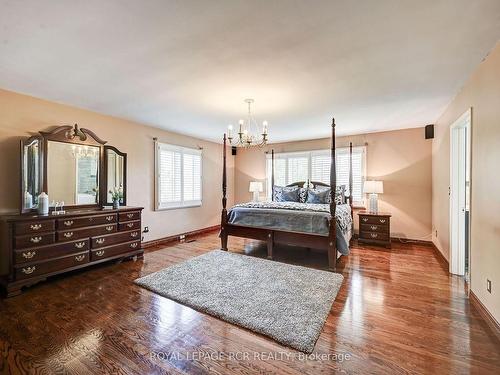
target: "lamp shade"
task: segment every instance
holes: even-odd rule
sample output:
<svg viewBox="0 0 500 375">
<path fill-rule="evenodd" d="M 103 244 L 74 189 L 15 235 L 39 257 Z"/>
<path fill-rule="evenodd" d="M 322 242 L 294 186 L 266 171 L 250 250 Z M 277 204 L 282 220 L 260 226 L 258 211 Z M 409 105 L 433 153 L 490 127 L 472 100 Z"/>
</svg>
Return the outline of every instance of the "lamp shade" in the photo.
<svg viewBox="0 0 500 375">
<path fill-rule="evenodd" d="M 263 192 L 263 183 L 258 181 L 251 181 L 249 187 L 249 192 Z"/>
<path fill-rule="evenodd" d="M 364 193 L 373 194 L 371 193 L 378 194 L 382 194 L 383 192 L 383 182 L 381 181 L 377 181 L 371 180 L 373 181 L 365 181 L 364 183 L 364 187 L 363 189 Z"/>
</svg>

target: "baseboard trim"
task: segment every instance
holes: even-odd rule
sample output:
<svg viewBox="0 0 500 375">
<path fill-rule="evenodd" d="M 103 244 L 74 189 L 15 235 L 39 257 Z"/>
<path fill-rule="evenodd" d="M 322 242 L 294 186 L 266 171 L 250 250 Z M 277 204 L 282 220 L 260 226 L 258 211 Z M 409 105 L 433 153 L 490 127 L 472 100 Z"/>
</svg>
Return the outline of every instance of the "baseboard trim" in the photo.
<svg viewBox="0 0 500 375">
<path fill-rule="evenodd" d="M 185 235 L 186 241 L 190 237 L 218 230 L 220 230 L 220 225 L 216 225 L 214 226 L 208 227 L 188 232 L 178 234 L 154 240 L 143 242 L 142 245 L 143 249 L 147 249 L 153 247 L 170 243 L 174 242 L 178 242 L 181 235 Z"/>
<path fill-rule="evenodd" d="M 434 242 L 431 242 L 431 246 L 432 246 L 435 252 L 441 260 L 441 261 L 445 263 L 447 267 L 447 270 L 449 270 L 449 261 L 445 258 L 443 254 L 435 244 Z"/>
<path fill-rule="evenodd" d="M 469 300 L 472 306 L 474 306 L 479 313 L 493 332 L 493 333 L 500 342 L 500 325 L 499 323 L 473 292 L 471 289 L 469 296 Z"/>
</svg>

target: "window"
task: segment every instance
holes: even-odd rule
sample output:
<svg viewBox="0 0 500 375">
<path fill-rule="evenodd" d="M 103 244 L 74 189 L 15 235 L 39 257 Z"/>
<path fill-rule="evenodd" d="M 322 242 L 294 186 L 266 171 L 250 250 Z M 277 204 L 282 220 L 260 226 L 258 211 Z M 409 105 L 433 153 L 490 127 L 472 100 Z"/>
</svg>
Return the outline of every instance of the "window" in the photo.
<svg viewBox="0 0 500 375">
<path fill-rule="evenodd" d="M 193 149 L 156 142 L 156 182 L 155 186 L 156 204 L 156 210 L 197 206 L 202 205 L 202 190 L 201 186 L 202 166 L 202 154 L 201 150 Z"/>
<path fill-rule="evenodd" d="M 283 186 L 295 182 L 308 180 L 330 183 L 330 150 L 318 150 L 314 151 L 291 153 L 281 153 L 275 154 L 275 185 Z M 364 206 L 364 196 L 362 189 L 366 173 L 366 146 L 360 147 L 353 147 L 352 161 L 353 169 L 353 204 L 356 206 Z M 349 195 L 349 148 L 336 148 L 336 155 L 337 179 L 337 185 L 345 185 Z M 271 154 L 267 154 L 267 191 L 268 197 L 271 197 Z"/>
</svg>

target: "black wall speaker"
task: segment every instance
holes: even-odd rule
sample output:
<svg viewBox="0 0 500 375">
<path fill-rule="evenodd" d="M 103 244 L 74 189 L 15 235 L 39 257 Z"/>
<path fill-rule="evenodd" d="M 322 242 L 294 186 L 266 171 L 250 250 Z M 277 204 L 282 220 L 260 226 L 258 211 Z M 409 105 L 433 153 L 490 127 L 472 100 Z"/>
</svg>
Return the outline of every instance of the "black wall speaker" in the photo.
<svg viewBox="0 0 500 375">
<path fill-rule="evenodd" d="M 237 148 L 236 146 L 232 146 L 232 154 L 234 157 L 237 153 Z"/>
<path fill-rule="evenodd" d="M 425 126 L 425 139 L 433 139 L 434 137 L 434 125 L 433 124 Z"/>
</svg>

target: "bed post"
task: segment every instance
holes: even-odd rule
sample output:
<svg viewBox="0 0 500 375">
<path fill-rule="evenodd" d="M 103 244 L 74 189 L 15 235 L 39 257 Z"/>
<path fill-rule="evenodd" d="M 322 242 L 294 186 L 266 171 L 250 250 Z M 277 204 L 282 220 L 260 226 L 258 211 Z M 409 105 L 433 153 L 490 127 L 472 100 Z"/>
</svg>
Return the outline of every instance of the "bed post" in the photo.
<svg viewBox="0 0 500 375">
<path fill-rule="evenodd" d="M 353 201 L 353 172 L 352 159 L 352 155 L 353 149 L 352 142 L 350 142 L 349 151 L 349 203 L 351 211 L 352 227 L 352 231 L 354 230 Z"/>
<path fill-rule="evenodd" d="M 272 201 L 274 201 L 274 149 L 272 149 L 271 152 L 271 193 Z"/>
<path fill-rule="evenodd" d="M 227 220 L 227 211 L 226 207 L 227 203 L 227 195 L 226 197 L 227 190 L 226 157 L 227 139 L 226 134 L 224 134 L 223 143 L 223 164 L 222 187 L 222 202 L 221 225 L 220 235 L 221 241 L 221 250 L 227 251 L 228 234 L 226 230 Z"/>
<path fill-rule="evenodd" d="M 336 241 L 336 204 L 335 200 L 336 182 L 336 168 L 335 145 L 335 120 L 336 119 L 332 118 L 332 130 L 331 153 L 330 183 L 330 214 L 328 244 L 328 253 L 329 271 L 335 271 L 336 267 L 337 258 Z"/>
</svg>

